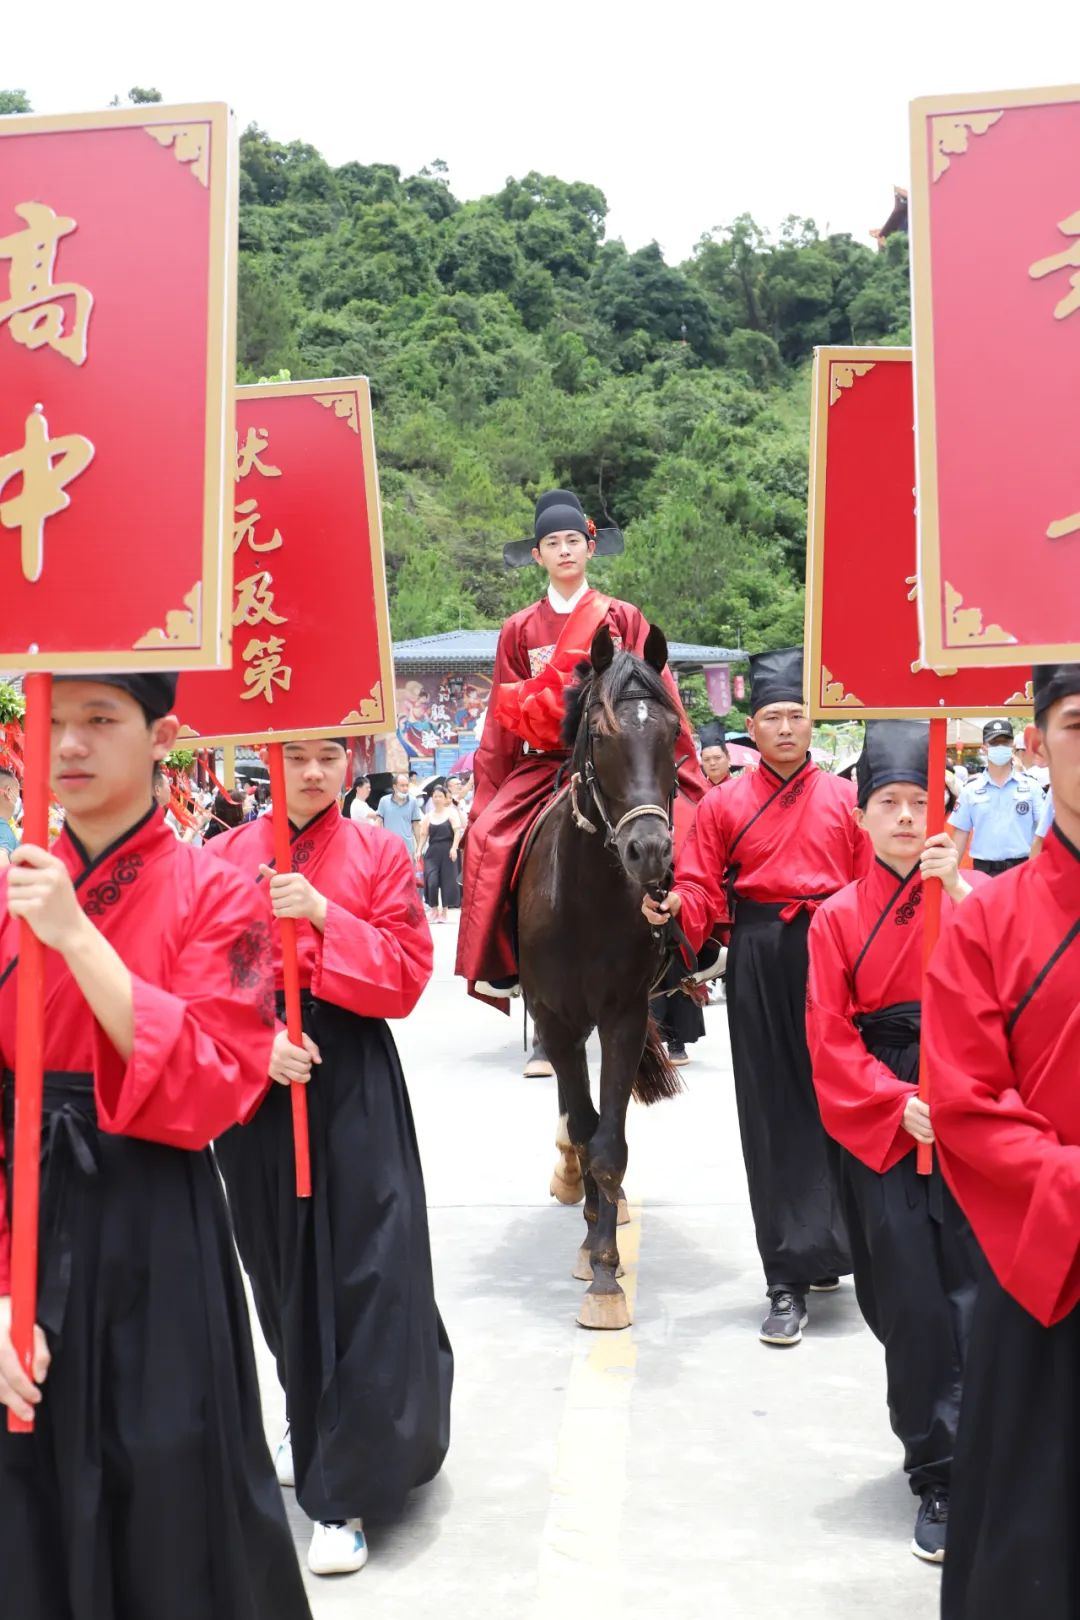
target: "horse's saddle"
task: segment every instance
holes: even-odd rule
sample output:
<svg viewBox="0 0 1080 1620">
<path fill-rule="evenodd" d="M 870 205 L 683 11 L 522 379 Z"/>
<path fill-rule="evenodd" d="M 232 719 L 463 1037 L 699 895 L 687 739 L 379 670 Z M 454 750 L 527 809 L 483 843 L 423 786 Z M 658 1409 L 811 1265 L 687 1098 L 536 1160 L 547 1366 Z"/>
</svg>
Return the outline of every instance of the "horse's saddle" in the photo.
<svg viewBox="0 0 1080 1620">
<path fill-rule="evenodd" d="M 566 782 L 556 793 L 539 808 L 528 825 L 522 840 L 521 848 L 513 870 L 510 886 L 511 893 L 515 892 L 527 857 L 543 824 L 555 808 L 569 794 L 570 784 Z"/>
</svg>

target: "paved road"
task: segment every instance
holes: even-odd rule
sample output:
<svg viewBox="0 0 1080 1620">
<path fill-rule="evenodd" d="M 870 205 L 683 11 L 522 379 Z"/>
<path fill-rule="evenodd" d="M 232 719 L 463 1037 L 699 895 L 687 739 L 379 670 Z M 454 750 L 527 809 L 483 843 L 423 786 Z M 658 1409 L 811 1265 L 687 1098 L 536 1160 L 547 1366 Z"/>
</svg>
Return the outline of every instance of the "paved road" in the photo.
<svg viewBox="0 0 1080 1620">
<path fill-rule="evenodd" d="M 522 1079 L 521 1022 L 468 1002 L 452 975 L 453 925 L 436 929 L 437 975 L 411 1019 L 396 1028 L 416 1115 L 428 1188 L 438 1297 L 457 1356 L 452 1447 L 442 1476 L 416 1495 L 405 1522 L 371 1536 L 371 1562 L 359 1576 L 309 1581 L 314 1620 L 397 1620 L 435 1613 L 439 1620 L 555 1620 L 598 1612 L 629 1620 L 753 1620 L 775 1612 L 812 1620 L 929 1620 L 937 1614 L 939 1575 L 908 1552 L 914 1509 L 886 1417 L 882 1355 L 857 1315 L 852 1291 L 811 1299 L 812 1325 L 797 1349 L 769 1350 L 756 1340 L 763 1298 L 739 1152 L 724 1008 L 707 1009 L 708 1032 L 685 1071 L 687 1095 L 650 1110 L 632 1108 L 628 1188 L 636 1219 L 622 1234 L 635 1325 L 623 1334 L 589 1334 L 574 1324 L 582 1287 L 570 1275 L 581 1229 L 580 1210 L 560 1208 L 547 1197 L 555 1114 L 554 1082 Z M 269 1359 L 261 1352 L 268 1435 L 280 1434 L 283 1406 Z M 303 1559 L 308 1531 L 289 1491 L 285 1493 Z"/>
</svg>

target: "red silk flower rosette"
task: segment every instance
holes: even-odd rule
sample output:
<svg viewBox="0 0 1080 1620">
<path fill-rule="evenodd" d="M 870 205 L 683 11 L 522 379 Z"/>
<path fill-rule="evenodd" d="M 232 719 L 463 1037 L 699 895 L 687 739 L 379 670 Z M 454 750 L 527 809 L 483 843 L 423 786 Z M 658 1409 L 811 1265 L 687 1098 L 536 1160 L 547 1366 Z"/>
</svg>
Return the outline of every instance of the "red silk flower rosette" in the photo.
<svg viewBox="0 0 1080 1620">
<path fill-rule="evenodd" d="M 502 684 L 496 689 L 493 700 L 496 720 L 539 752 L 556 752 L 562 745 L 561 731 L 564 714 L 564 693 L 578 664 L 589 659 L 592 639 L 610 609 L 610 599 L 592 590 L 575 608 L 548 663 L 539 674 L 526 680 Z"/>
</svg>

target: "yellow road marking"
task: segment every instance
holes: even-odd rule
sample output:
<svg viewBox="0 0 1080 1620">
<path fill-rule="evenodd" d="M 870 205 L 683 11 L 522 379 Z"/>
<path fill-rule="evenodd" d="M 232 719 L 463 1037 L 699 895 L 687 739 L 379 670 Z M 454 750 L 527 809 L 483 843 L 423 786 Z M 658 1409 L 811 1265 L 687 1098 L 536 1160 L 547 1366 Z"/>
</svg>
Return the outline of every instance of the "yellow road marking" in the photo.
<svg viewBox="0 0 1080 1620">
<path fill-rule="evenodd" d="M 587 1608 L 591 1602 L 616 1605 L 621 1595 L 620 1538 L 627 1479 L 630 1413 L 637 1358 L 633 1326 L 618 1332 L 578 1330 L 556 1448 L 550 1502 L 540 1542 L 538 1579 L 531 1620 L 565 1620 L 569 1606 Z M 618 1229 L 618 1243 L 625 1274 L 621 1281 L 633 1319 L 636 1303 L 643 1206 L 630 1206 L 631 1224 Z"/>
</svg>

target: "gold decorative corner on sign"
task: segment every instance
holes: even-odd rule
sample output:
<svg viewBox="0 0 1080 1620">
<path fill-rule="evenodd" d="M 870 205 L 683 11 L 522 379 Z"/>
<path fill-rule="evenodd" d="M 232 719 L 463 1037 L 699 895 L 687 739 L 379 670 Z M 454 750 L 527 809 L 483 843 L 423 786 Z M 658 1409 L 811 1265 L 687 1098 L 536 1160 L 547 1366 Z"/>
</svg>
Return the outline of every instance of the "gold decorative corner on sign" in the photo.
<svg viewBox="0 0 1080 1620">
<path fill-rule="evenodd" d="M 842 390 L 850 389 L 857 378 L 866 374 L 874 368 L 874 362 L 858 363 L 859 362 L 846 363 L 832 362 L 830 369 L 830 407 L 840 399 Z"/>
<path fill-rule="evenodd" d="M 950 167 L 952 157 L 966 153 L 969 148 L 970 137 L 983 135 L 1004 116 L 1002 109 L 991 112 L 936 116 L 931 121 L 933 168 L 932 179 L 936 183 Z"/>
<path fill-rule="evenodd" d="M 861 700 L 853 694 L 845 692 L 842 681 L 834 680 L 831 672 L 823 664 L 821 672 L 821 702 L 824 707 L 863 707 Z"/>
<path fill-rule="evenodd" d="M 907 601 L 914 602 L 918 600 L 918 575 L 906 576 L 904 583 L 911 587 L 907 594 Z"/>
<path fill-rule="evenodd" d="M 200 734 L 189 726 L 185 724 L 182 724 L 177 734 L 177 742 L 185 740 L 198 738 Z"/>
<path fill-rule="evenodd" d="M 984 625 L 982 611 L 977 607 L 964 607 L 962 595 L 946 580 L 945 585 L 946 626 L 946 645 L 951 646 L 966 645 L 995 646 L 1013 644 L 1017 638 L 997 624 Z"/>
<path fill-rule="evenodd" d="M 188 166 L 190 171 L 204 188 L 209 186 L 210 149 L 210 125 L 158 125 L 144 126 L 146 133 L 164 148 L 171 148 L 177 161 Z"/>
<path fill-rule="evenodd" d="M 184 649 L 198 648 L 200 644 L 201 616 L 201 582 L 198 582 L 183 600 L 183 607 L 166 613 L 165 629 L 152 628 L 133 645 L 137 649 L 147 649 L 165 647 Z"/>
<path fill-rule="evenodd" d="M 362 724 L 383 719 L 384 714 L 381 681 L 373 686 L 369 697 L 365 699 L 342 719 L 341 724 Z"/>
<path fill-rule="evenodd" d="M 1004 700 L 1006 705 L 1033 705 L 1034 698 L 1033 691 L 1033 682 L 1027 681 L 1023 690 L 1015 692 Z"/>
<path fill-rule="evenodd" d="M 335 415 L 346 422 L 349 427 L 354 433 L 359 434 L 359 424 L 357 398 L 356 393 L 313 395 L 314 400 L 325 408 L 333 408 Z"/>
</svg>

